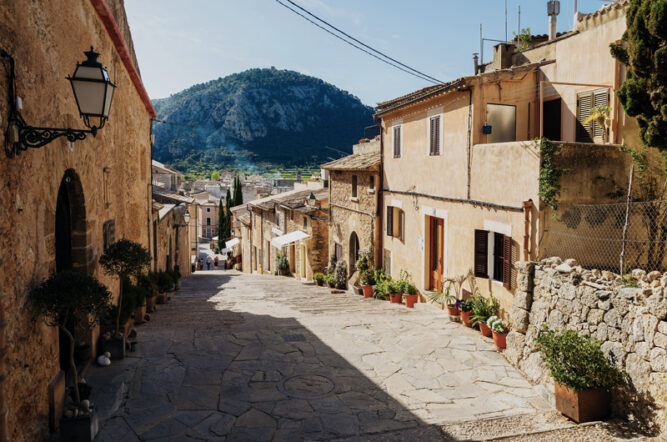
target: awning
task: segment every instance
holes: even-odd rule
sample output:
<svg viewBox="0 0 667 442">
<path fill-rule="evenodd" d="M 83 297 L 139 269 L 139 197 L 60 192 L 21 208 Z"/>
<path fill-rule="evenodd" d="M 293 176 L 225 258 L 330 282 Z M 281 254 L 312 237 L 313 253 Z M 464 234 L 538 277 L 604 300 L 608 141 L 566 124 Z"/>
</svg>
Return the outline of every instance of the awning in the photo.
<svg viewBox="0 0 667 442">
<path fill-rule="evenodd" d="M 309 235 L 299 230 L 300 231 L 295 231 L 275 238 L 271 240 L 271 245 L 279 249 L 288 244 L 310 237 Z"/>
<path fill-rule="evenodd" d="M 228 248 L 230 249 L 241 242 L 239 240 L 238 238 L 235 238 L 228 241 L 225 243 L 226 248 Z"/>
</svg>

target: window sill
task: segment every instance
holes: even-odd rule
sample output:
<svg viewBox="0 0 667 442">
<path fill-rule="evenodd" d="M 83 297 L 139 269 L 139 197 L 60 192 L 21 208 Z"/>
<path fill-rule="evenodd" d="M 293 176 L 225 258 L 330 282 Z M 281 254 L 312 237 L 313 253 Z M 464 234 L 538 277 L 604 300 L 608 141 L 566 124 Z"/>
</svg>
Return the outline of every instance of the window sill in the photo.
<svg viewBox="0 0 667 442">
<path fill-rule="evenodd" d="M 358 197 L 350 197 L 350 201 L 354 202 L 358 202 Z"/>
<path fill-rule="evenodd" d="M 367 189 L 367 193 L 369 194 L 373 194 L 375 193 L 375 189 Z"/>
</svg>

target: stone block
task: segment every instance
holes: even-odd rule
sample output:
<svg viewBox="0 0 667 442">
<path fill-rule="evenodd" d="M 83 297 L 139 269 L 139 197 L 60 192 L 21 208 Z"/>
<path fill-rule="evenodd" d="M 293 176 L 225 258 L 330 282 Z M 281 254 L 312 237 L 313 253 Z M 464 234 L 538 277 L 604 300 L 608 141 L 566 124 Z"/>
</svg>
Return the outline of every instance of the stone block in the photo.
<svg viewBox="0 0 667 442">
<path fill-rule="evenodd" d="M 663 321 L 667 319 L 667 299 L 661 296 L 655 295 L 650 295 L 646 302 L 648 307 L 651 314 L 655 316 L 658 320 Z"/>
<path fill-rule="evenodd" d="M 535 324 L 542 324 L 546 322 L 548 316 L 549 310 L 549 306 L 545 300 L 540 300 L 533 303 L 532 308 L 530 314 L 530 323 Z"/>
<path fill-rule="evenodd" d="M 660 321 L 657 328 L 660 333 L 667 335 L 667 321 L 663 320 L 664 321 Z"/>
<path fill-rule="evenodd" d="M 530 315 L 527 310 L 524 309 L 517 306 L 513 305 L 510 311 L 510 323 L 512 329 L 522 333 L 526 332 L 530 319 Z"/>
<path fill-rule="evenodd" d="M 565 323 L 565 319 L 563 313 L 557 310 L 552 310 L 549 315 L 547 322 L 548 326 L 552 329 L 561 331 L 564 327 Z"/>
<path fill-rule="evenodd" d="M 646 275 L 648 280 L 651 281 L 657 280 L 662 276 L 661 272 L 657 271 L 651 271 Z"/>
<path fill-rule="evenodd" d="M 630 302 L 625 298 L 620 296 L 616 296 L 611 299 L 612 304 L 614 308 L 621 317 L 627 314 L 630 309 Z"/>
<path fill-rule="evenodd" d="M 663 349 L 667 349 L 667 335 L 657 332 L 656 334 L 655 332 L 654 342 L 655 346 Z"/>
<path fill-rule="evenodd" d="M 604 316 L 604 311 L 600 309 L 591 309 L 588 314 L 587 320 L 589 324 L 594 325 L 598 325 L 602 320 Z"/>
<path fill-rule="evenodd" d="M 643 315 L 642 317 L 644 332 L 645 341 L 649 343 L 653 342 L 655 333 L 657 329 L 659 322 L 655 316 L 649 314 L 647 315 Z"/>
<path fill-rule="evenodd" d="M 606 341 L 608 336 L 608 327 L 606 323 L 602 322 L 598 325 L 598 326 L 597 330 L 595 334 L 596 339 L 597 339 L 602 342 Z"/>
<path fill-rule="evenodd" d="M 546 367 L 543 361 L 539 352 L 532 352 L 528 357 L 519 362 L 519 367 L 528 378 L 531 382 L 537 382 L 541 380 L 546 375 L 547 371 Z"/>
<path fill-rule="evenodd" d="M 647 343 L 642 341 L 642 342 L 635 343 L 634 350 L 637 355 L 638 356 L 647 361 L 650 360 L 650 353 L 652 346 Z"/>
<path fill-rule="evenodd" d="M 637 354 L 632 353 L 627 356 L 625 363 L 625 370 L 631 378 L 634 385 L 639 391 L 644 390 L 648 384 L 651 367 L 649 363 Z"/>
<path fill-rule="evenodd" d="M 522 334 L 515 331 L 511 331 L 506 338 L 506 350 L 504 353 L 508 360 L 514 364 L 518 364 L 522 357 L 526 342 L 526 337 Z"/>
<path fill-rule="evenodd" d="M 602 344 L 600 348 L 605 355 L 615 364 L 619 366 L 623 365 L 625 359 L 626 353 L 624 346 L 618 342 L 613 342 L 607 341 Z"/>
<path fill-rule="evenodd" d="M 605 313 L 604 317 L 604 321 L 608 326 L 613 327 L 617 327 L 621 325 L 621 318 L 618 312 L 615 308 L 611 309 Z"/>
<path fill-rule="evenodd" d="M 643 341 L 644 337 L 644 333 L 643 322 L 641 317 L 636 317 L 632 323 L 630 337 L 633 342 Z"/>
<path fill-rule="evenodd" d="M 635 299 L 640 292 L 641 290 L 637 288 L 629 287 L 623 287 L 618 289 L 617 294 L 622 298 L 628 299 L 631 300 Z"/>
<path fill-rule="evenodd" d="M 533 297 L 531 292 L 521 290 L 517 289 L 515 292 L 513 302 L 513 306 L 516 306 L 525 310 L 530 310 L 532 305 Z"/>
<path fill-rule="evenodd" d="M 569 258 L 563 262 L 571 267 L 575 267 L 579 265 L 578 264 L 577 260 L 573 258 Z"/>
<path fill-rule="evenodd" d="M 660 372 L 664 373 L 667 372 L 667 350 L 657 347 L 651 350 L 650 360 L 650 364 L 653 371 Z"/>
<path fill-rule="evenodd" d="M 608 340 L 614 342 L 621 343 L 625 341 L 626 340 L 625 338 L 626 334 L 619 328 L 613 327 L 608 327 Z"/>
<path fill-rule="evenodd" d="M 589 307 L 595 307 L 598 301 L 595 290 L 591 287 L 584 287 L 582 293 L 581 298 L 581 302 L 585 305 Z"/>
</svg>

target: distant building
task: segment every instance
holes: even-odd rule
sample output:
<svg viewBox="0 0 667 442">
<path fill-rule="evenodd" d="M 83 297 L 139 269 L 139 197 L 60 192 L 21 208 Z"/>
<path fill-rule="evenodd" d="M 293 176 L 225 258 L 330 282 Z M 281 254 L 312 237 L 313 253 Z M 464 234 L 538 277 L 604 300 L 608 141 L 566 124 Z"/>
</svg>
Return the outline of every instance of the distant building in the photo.
<svg viewBox="0 0 667 442">
<path fill-rule="evenodd" d="M 151 168 L 152 180 L 152 184 L 155 186 L 163 187 L 169 190 L 174 191 L 178 190 L 181 186 L 182 180 L 182 174 L 179 172 L 155 160 L 152 160 Z"/>
</svg>

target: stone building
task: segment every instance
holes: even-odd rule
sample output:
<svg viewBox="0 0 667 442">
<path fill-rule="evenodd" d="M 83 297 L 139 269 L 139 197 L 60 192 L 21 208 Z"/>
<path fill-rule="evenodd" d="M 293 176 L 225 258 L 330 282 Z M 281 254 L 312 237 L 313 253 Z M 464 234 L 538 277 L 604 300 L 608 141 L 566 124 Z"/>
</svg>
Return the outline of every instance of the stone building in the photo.
<svg viewBox="0 0 667 442">
<path fill-rule="evenodd" d="M 276 273 L 277 269 L 276 259 L 279 252 L 285 253 L 289 262 L 289 273 L 302 280 L 311 280 L 314 273 L 320 271 L 327 265 L 328 255 L 328 189 L 296 190 L 260 199 L 232 208 L 235 224 L 240 235 L 243 271 L 247 273 Z"/>
<path fill-rule="evenodd" d="M 188 209 L 185 203 L 175 204 L 153 202 L 153 207 L 155 228 L 152 254 L 153 256 L 154 270 L 158 271 L 177 270 L 185 277 L 191 273 L 191 261 L 189 229 L 189 225 L 186 221 L 185 213 Z"/>
<path fill-rule="evenodd" d="M 378 189 L 381 157 L 380 152 L 380 142 L 379 137 L 370 142 L 364 142 L 353 146 L 353 154 L 325 164 L 320 167 L 327 172 L 329 177 L 329 198 L 330 214 L 329 237 L 329 254 L 336 256 L 337 260 L 345 260 L 348 265 L 348 275 L 351 276 L 355 271 L 354 266 L 359 257 L 360 250 L 373 248 L 375 265 L 381 263 L 379 243 L 381 231 L 381 221 L 378 215 L 379 203 L 379 194 Z"/>
<path fill-rule="evenodd" d="M 151 164 L 152 184 L 155 186 L 164 188 L 171 191 L 176 191 L 181 188 L 182 180 L 182 174 L 166 165 L 155 160 L 152 160 Z"/>
<path fill-rule="evenodd" d="M 45 440 L 57 423 L 64 398 L 64 349 L 60 347 L 58 330 L 35 318 L 30 310 L 28 296 L 31 289 L 57 270 L 70 268 L 91 274 L 107 285 L 116 298 L 119 282 L 105 275 L 97 262 L 107 244 L 117 238 L 127 238 L 151 248 L 151 186 L 150 173 L 151 121 L 156 115 L 140 78 L 122 0 L 63 0 L 55 2 L 30 2 L 7 0 L 0 7 L 0 48 L 14 60 L 16 93 L 22 100 L 21 115 L 29 126 L 84 129 L 67 76 L 72 74 L 92 45 L 116 86 L 108 120 L 96 135 L 70 143 L 62 136 L 38 149 L 30 149 L 11 156 L 12 143 L 5 138 L 13 97 L 8 96 L 8 87 L 0 87 L 0 144 L 5 147 L 0 165 L 0 204 L 3 208 L 0 235 L 0 318 L 8 323 L 0 328 L 0 344 L 4 356 L 0 366 L 0 439 L 16 442 Z M 97 336 L 96 332 L 77 334 L 76 340 L 95 347 Z M 8 85 L 9 59 L 0 56 L 2 84 Z"/>
<path fill-rule="evenodd" d="M 624 0 L 604 7 L 596 13 L 580 17 L 575 30 L 520 52 L 508 43 L 495 46 L 493 62 L 476 67 L 476 75 L 433 86 L 378 104 L 376 114 L 382 121 L 382 174 L 381 195 L 384 230 L 381 241 L 383 267 L 395 277 L 402 268 L 408 271 L 421 291 L 442 290 L 446 278 L 464 274 L 472 269 L 477 277 L 477 285 L 484 294 L 494 293 L 506 310 L 511 306 L 516 276 L 515 261 L 558 253 L 554 232 L 567 230 L 567 226 L 550 212 L 549 203 L 540 198 L 539 178 L 544 151 L 534 139 L 544 136 L 558 142 L 557 167 L 562 171 L 559 210 L 566 210 L 567 204 L 604 202 L 613 190 L 612 182 L 627 183 L 631 159 L 614 144 L 601 144 L 601 133 L 613 143 L 638 145 L 636 122 L 624 115 L 613 94 L 623 81 L 624 69 L 609 53 L 609 43 L 619 40 L 625 30 Z M 611 122 L 605 130 L 584 121 L 591 111 L 591 103 L 611 105 Z M 586 59 L 586 69 L 581 68 L 581 59 Z M 596 180 L 601 175 L 609 180 Z"/>
</svg>

